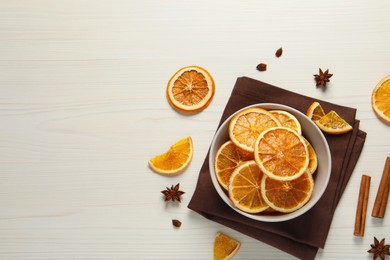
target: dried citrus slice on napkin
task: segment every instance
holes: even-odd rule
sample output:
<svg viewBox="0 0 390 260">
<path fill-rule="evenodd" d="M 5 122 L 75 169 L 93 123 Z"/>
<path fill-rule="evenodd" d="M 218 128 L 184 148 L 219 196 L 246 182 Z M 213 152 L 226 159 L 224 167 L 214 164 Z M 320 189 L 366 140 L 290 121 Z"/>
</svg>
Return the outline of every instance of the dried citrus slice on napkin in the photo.
<svg viewBox="0 0 390 260">
<path fill-rule="evenodd" d="M 207 107 L 213 99 L 215 91 L 215 85 L 212 75 L 206 70 L 198 66 L 190 66 L 186 67 L 183 67 L 174 74 L 169 81 L 166 90 L 167 98 L 172 107 L 182 112 L 199 112 Z"/>
<path fill-rule="evenodd" d="M 334 111 L 333 110 L 329 112 L 319 120 L 315 121 L 315 124 L 323 131 L 330 134 L 342 134 L 350 131 L 353 129 L 351 125 L 347 122 L 340 116 Z"/>
<path fill-rule="evenodd" d="M 156 156 L 149 160 L 148 164 L 155 172 L 167 175 L 177 174 L 187 167 L 192 159 L 193 155 L 193 145 L 191 136 L 180 140 L 171 146 L 168 151 L 162 154 Z"/>
<path fill-rule="evenodd" d="M 298 120 L 295 116 L 290 113 L 286 111 L 280 110 L 270 110 L 272 111 L 268 111 L 272 114 L 278 119 L 282 126 L 290 128 L 296 131 L 300 134 L 302 134 L 301 126 Z"/>
<path fill-rule="evenodd" d="M 238 251 L 240 247 L 240 242 L 233 238 L 221 232 L 217 232 L 215 236 L 214 243 L 214 260 L 227 260 L 232 258 Z"/>
<path fill-rule="evenodd" d="M 262 194 L 264 199 L 271 208 L 277 211 L 287 213 L 295 211 L 303 206 L 310 198 L 313 191 L 314 183 L 312 175 L 309 171 L 305 171 L 299 178 L 289 181 L 281 181 L 273 179 L 265 175 L 262 180 L 261 187 Z"/>
<path fill-rule="evenodd" d="M 258 136 L 265 130 L 269 128 L 281 125 L 277 118 L 276 118 L 269 112 L 262 108 L 252 107 L 243 110 L 239 112 L 230 120 L 229 125 L 229 136 L 232 141 L 235 145 L 241 149 L 250 153 L 254 153 L 254 145 Z"/>
<path fill-rule="evenodd" d="M 214 167 L 216 173 L 217 179 L 221 186 L 227 190 L 228 188 L 230 178 L 233 172 L 237 167 L 249 159 L 242 155 L 232 141 L 229 140 L 222 145 L 218 150 L 216 154 Z"/>
<path fill-rule="evenodd" d="M 388 124 L 390 124 L 390 75 L 382 79 L 375 87 L 372 93 L 372 106 L 377 116 L 384 122 Z"/>
<path fill-rule="evenodd" d="M 320 103 L 315 101 L 311 104 L 306 113 L 306 114 L 311 120 L 315 121 L 321 119 L 325 114 L 325 113 Z"/>
<path fill-rule="evenodd" d="M 229 188 L 229 197 L 233 203 L 235 207 L 245 212 L 252 213 L 257 213 L 263 211 L 268 208 L 267 204 L 264 200 L 261 194 L 261 182 L 263 174 L 256 162 L 253 160 L 246 162 L 237 168 L 235 170 L 232 175 L 230 179 Z"/>
<path fill-rule="evenodd" d="M 308 170 L 313 174 L 316 170 L 318 166 L 318 162 L 317 155 L 314 149 L 310 143 L 306 138 L 302 137 L 304 140 L 307 146 L 309 155 L 309 159 Z"/>
<path fill-rule="evenodd" d="M 307 146 L 302 136 L 292 129 L 284 127 L 276 127 L 265 130 L 259 137 L 256 142 L 254 156 L 257 163 L 265 174 L 274 179 L 286 181 L 296 179 L 307 170 L 309 162 L 309 155 Z"/>
</svg>

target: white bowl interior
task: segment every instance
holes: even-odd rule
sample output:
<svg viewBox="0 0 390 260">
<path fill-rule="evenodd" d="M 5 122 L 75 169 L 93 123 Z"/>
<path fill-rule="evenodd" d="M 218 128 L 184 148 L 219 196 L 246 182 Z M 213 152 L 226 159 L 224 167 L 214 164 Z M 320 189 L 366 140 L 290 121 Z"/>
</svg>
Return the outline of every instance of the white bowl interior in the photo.
<svg viewBox="0 0 390 260">
<path fill-rule="evenodd" d="M 275 109 L 287 111 L 294 115 L 300 121 L 303 136 L 311 143 L 317 155 L 318 163 L 318 167 L 315 174 L 313 175 L 315 183 L 313 193 L 309 201 L 301 208 L 293 212 L 285 214 L 252 214 L 244 212 L 238 209 L 233 205 L 224 189 L 220 185 L 217 179 L 214 166 L 215 156 L 220 146 L 224 143 L 229 140 L 228 129 L 229 122 L 233 115 L 228 118 L 223 123 L 216 133 L 212 142 L 210 150 L 209 163 L 209 167 L 212 180 L 214 186 L 220 196 L 226 204 L 239 213 L 249 218 L 256 220 L 267 222 L 277 222 L 289 220 L 298 217 L 313 207 L 322 196 L 329 182 L 331 171 L 331 157 L 328 144 L 323 134 L 311 119 L 296 109 L 283 105 L 271 103 L 259 103 L 248 107 L 258 107 L 269 110 Z"/>
</svg>

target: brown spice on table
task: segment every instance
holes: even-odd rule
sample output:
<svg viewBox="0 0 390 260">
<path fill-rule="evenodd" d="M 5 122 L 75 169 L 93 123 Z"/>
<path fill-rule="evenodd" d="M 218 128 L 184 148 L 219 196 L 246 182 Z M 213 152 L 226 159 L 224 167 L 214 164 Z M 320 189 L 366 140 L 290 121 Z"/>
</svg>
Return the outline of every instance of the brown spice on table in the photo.
<svg viewBox="0 0 390 260">
<path fill-rule="evenodd" d="M 182 222 L 176 219 L 173 219 L 172 222 L 173 226 L 177 227 L 178 229 L 180 227 L 182 223 L 180 223 Z"/>
<path fill-rule="evenodd" d="M 374 239 L 374 244 L 371 244 L 371 249 L 366 252 L 372 253 L 374 254 L 373 257 L 374 260 L 378 257 L 379 257 L 383 260 L 385 259 L 385 255 L 390 255 L 390 245 L 385 245 L 385 241 L 384 237 L 379 243 L 379 241 L 375 236 Z"/>
<path fill-rule="evenodd" d="M 371 177 L 367 175 L 362 175 L 360 188 L 358 201 L 355 219 L 354 234 L 356 236 L 364 236 L 364 234 L 366 218 L 368 199 L 370 187 L 370 183 Z"/>
<path fill-rule="evenodd" d="M 186 192 L 182 192 L 184 191 L 179 190 L 179 183 L 174 186 L 172 184 L 171 188 L 166 187 L 166 190 L 161 191 L 161 193 L 163 193 L 165 197 L 164 201 L 170 201 L 170 200 L 174 202 L 177 201 L 177 202 L 181 202 L 181 195 L 185 193 Z"/>
<path fill-rule="evenodd" d="M 384 218 L 385 213 L 389 195 L 390 187 L 390 157 L 387 157 L 382 175 L 377 193 L 372 212 L 372 217 L 383 218 Z"/>
<path fill-rule="evenodd" d="M 263 63 L 261 63 L 257 65 L 256 68 L 260 71 L 266 71 L 267 67 L 267 64 Z"/>
<path fill-rule="evenodd" d="M 282 54 L 283 53 L 283 49 L 281 48 L 280 48 L 275 52 L 275 56 L 277 57 L 280 57 Z"/>
<path fill-rule="evenodd" d="M 319 74 L 316 74 L 314 75 L 316 83 L 316 86 L 321 86 L 326 87 L 326 83 L 330 81 L 330 78 L 334 75 L 329 73 L 329 69 L 327 69 L 324 73 L 321 68 L 320 70 L 319 68 Z"/>
</svg>

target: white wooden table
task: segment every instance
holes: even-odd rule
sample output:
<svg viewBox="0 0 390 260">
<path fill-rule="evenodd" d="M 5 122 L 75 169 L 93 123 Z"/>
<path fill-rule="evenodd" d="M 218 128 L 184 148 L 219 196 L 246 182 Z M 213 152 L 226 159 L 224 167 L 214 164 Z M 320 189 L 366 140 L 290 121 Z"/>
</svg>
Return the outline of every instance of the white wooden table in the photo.
<svg viewBox="0 0 390 260">
<path fill-rule="evenodd" d="M 357 0 L 353 1 L 192 1 L 71 0 L 63 1 L 37 0 L 1 0 L 0 5 L 0 259 L 211 259 L 214 236 L 217 231 L 223 231 L 240 240 L 243 245 L 235 259 L 290 259 L 291 256 L 268 245 L 208 220 L 188 209 L 187 205 L 194 191 L 200 168 L 205 157 L 223 110 L 237 77 L 248 76 L 299 93 L 358 109 L 357 116 L 361 121 L 361 129 L 369 133 L 362 154 L 335 214 L 326 245 L 317 255 L 317 259 L 371 259 L 372 255 L 366 253 L 375 236 L 390 243 L 390 211 L 382 221 L 368 217 L 365 236 L 361 239 L 352 235 L 361 174 L 372 175 L 368 208 L 372 208 L 386 156 L 390 156 L 390 127 L 380 122 L 372 111 L 370 97 L 372 89 L 381 78 L 390 73 L 390 2 L 386 0 L 370 1 Z M 185 117 L 172 109 L 165 98 L 165 85 L 175 70 L 187 65 L 199 65 L 208 69 L 215 78 L 217 90 L 211 105 L 201 113 Z M 170 178 L 155 174 L 147 167 L 147 160 L 164 151 L 177 140 L 187 136 L 193 137 L 195 151 L 192 163 L 183 174 Z M 178 206 L 164 204 L 160 190 L 179 182 L 186 193 Z M 319 68 L 329 69 L 334 75 L 325 91 L 315 87 L 313 76 Z M 180 229 L 173 229 L 171 222 L 174 217 L 184 222 Z M 267 72 L 259 72 L 255 68 L 260 61 L 268 64 Z M 273 52 L 283 46 L 284 55 L 277 60 Z"/>
</svg>

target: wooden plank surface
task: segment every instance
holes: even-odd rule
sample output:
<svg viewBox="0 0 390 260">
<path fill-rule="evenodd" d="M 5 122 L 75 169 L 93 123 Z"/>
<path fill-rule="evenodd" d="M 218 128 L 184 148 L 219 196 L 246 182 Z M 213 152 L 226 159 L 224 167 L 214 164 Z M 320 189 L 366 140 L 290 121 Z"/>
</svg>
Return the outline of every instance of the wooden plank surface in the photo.
<svg viewBox="0 0 390 260">
<path fill-rule="evenodd" d="M 2 0 L 0 7 L 0 259 L 211 259 L 214 235 L 218 231 L 224 231 L 241 241 L 242 246 L 235 259 L 291 259 L 290 255 L 204 218 L 186 208 L 194 191 L 199 171 L 207 152 L 223 110 L 237 77 L 247 76 L 303 94 L 358 109 L 357 116 L 361 121 L 361 129 L 368 133 L 366 143 L 358 164 L 336 211 L 325 249 L 319 251 L 317 259 L 367 259 L 372 256 L 367 253 L 374 236 L 390 241 L 390 212 L 381 220 L 367 217 L 365 236 L 359 239 L 352 235 L 361 173 L 372 175 L 368 206 L 371 211 L 386 157 L 390 155 L 389 127 L 380 122 L 371 109 L 370 98 L 372 89 L 381 78 L 390 73 L 390 1 L 384 1 L 201 1 L 132 1 L 118 0 L 20 1 Z M 201 113 L 190 116 L 181 115 L 170 107 L 165 97 L 165 85 L 174 72 L 185 65 L 199 65 L 208 69 L 215 78 L 217 89 L 213 102 Z M 184 136 L 192 136 L 195 150 L 193 161 L 183 174 L 170 178 L 154 174 L 147 166 L 148 160 Z M 180 206 L 165 205 L 159 191 L 178 182 L 186 193 Z M 334 75 L 325 91 L 315 87 L 313 76 L 319 67 L 330 70 Z M 171 218 L 179 218 L 184 223 L 179 230 L 172 229 Z M 268 64 L 267 72 L 259 72 L 255 68 L 260 61 Z M 284 50 L 283 56 L 278 59 L 273 54 L 281 46 Z"/>
</svg>

